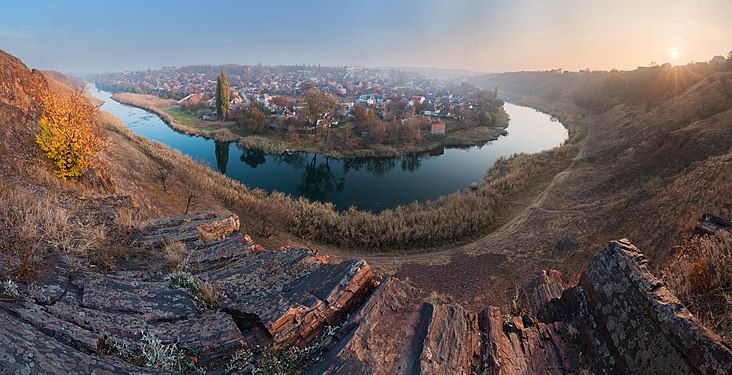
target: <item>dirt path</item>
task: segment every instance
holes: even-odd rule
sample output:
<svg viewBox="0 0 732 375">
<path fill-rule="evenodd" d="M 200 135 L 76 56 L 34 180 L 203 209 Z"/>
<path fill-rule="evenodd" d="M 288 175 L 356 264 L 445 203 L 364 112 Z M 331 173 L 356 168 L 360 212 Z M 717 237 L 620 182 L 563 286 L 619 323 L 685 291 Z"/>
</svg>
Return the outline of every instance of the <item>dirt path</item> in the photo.
<svg viewBox="0 0 732 375">
<path fill-rule="evenodd" d="M 430 291 L 444 299 L 462 303 L 475 308 L 484 307 L 488 304 L 506 305 L 508 296 L 503 292 L 512 288 L 516 282 L 523 280 L 515 277 L 517 269 L 513 257 L 499 246 L 518 223 L 537 210 L 545 210 L 537 206 L 540 202 L 542 195 L 554 180 L 555 175 L 543 176 L 504 205 L 499 213 L 497 223 L 489 234 L 466 243 L 435 249 L 423 249 L 415 253 L 390 253 L 350 252 L 334 249 L 323 249 L 322 252 L 330 256 L 336 261 L 364 258 L 378 274 L 407 280 L 419 288 Z"/>
</svg>

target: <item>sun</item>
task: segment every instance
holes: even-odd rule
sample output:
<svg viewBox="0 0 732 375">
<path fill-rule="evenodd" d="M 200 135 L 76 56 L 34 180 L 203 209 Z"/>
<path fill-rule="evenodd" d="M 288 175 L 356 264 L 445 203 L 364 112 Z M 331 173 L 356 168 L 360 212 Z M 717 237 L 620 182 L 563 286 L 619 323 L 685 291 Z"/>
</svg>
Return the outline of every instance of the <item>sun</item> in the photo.
<svg viewBox="0 0 732 375">
<path fill-rule="evenodd" d="M 672 59 L 677 59 L 680 55 L 680 53 L 678 49 L 674 48 L 670 48 L 669 51 L 669 53 Z"/>
</svg>

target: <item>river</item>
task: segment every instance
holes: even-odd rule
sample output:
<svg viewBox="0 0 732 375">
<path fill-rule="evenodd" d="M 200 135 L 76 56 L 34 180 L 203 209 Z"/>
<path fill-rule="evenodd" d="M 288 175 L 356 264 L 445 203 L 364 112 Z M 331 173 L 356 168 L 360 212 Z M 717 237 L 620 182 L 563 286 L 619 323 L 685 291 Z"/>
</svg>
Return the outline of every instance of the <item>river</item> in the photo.
<svg viewBox="0 0 732 375">
<path fill-rule="evenodd" d="M 388 158 L 364 158 L 340 160 L 303 152 L 281 155 L 267 155 L 260 151 L 241 148 L 235 143 L 225 143 L 179 133 L 173 130 L 156 115 L 141 109 L 116 102 L 110 98 L 110 93 L 98 90 L 92 85 L 90 91 L 92 95 L 106 102 L 101 108 L 118 117 L 134 132 L 167 145 L 253 188 L 259 188 L 270 192 L 275 190 L 295 196 L 304 196 L 312 200 L 334 203 L 337 209 L 346 209 L 350 206 L 375 211 L 417 201 L 422 202 L 468 188 L 472 182 L 479 182 L 498 158 L 518 153 L 534 153 L 561 145 L 568 138 L 568 133 L 561 123 L 534 109 L 506 103 L 504 108 L 510 117 L 506 135 L 484 145 L 466 148 L 448 148 L 436 152 Z"/>
</svg>

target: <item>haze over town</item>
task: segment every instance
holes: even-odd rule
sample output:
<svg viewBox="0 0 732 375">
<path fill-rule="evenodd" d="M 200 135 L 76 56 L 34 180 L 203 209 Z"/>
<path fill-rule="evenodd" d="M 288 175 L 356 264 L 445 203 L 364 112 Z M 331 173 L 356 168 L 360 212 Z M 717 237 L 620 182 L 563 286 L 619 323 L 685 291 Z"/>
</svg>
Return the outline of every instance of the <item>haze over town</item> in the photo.
<svg viewBox="0 0 732 375">
<path fill-rule="evenodd" d="M 727 50 L 732 31 L 728 24 L 732 3 L 726 0 L 690 1 L 621 1 L 606 3 L 571 0 L 555 2 L 533 1 L 455 1 L 433 0 L 415 2 L 382 0 L 354 3 L 331 1 L 292 2 L 287 1 L 249 2 L 223 1 L 216 4 L 191 1 L 59 2 L 44 0 L 6 3 L 0 13 L 0 46 L 33 67 L 79 73 L 143 69 L 174 65 L 235 63 L 242 64 L 301 64 L 428 67 L 466 69 L 482 72 L 556 69 L 632 69 L 655 62 L 677 65 L 701 61 Z"/>
</svg>

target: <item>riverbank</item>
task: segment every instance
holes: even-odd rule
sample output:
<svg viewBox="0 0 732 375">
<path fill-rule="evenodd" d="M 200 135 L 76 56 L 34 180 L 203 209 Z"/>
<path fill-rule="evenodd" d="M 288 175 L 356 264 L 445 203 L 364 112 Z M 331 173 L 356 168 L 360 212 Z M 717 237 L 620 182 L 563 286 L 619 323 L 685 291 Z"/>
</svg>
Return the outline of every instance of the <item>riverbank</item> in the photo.
<svg viewBox="0 0 732 375">
<path fill-rule="evenodd" d="M 195 136 L 199 136 L 219 142 L 234 142 L 240 139 L 239 135 L 234 134 L 232 130 L 235 126 L 235 122 L 221 122 L 205 121 L 178 111 L 179 107 L 175 101 L 171 99 L 162 99 L 152 95 L 129 93 L 115 93 L 110 97 L 114 100 L 120 103 L 140 108 L 153 113 L 160 117 L 165 123 L 178 132 L 188 135 Z"/>
<path fill-rule="evenodd" d="M 147 110 L 157 115 L 174 130 L 187 135 L 199 136 L 219 142 L 236 142 L 240 147 L 259 150 L 271 155 L 278 155 L 288 151 L 299 151 L 318 154 L 335 159 L 342 159 L 372 157 L 393 157 L 430 152 L 444 147 L 455 148 L 478 146 L 497 139 L 507 134 L 509 118 L 505 110 L 501 109 L 498 119 L 497 125 L 489 127 L 473 125 L 455 121 L 448 121 L 445 134 L 425 134 L 423 140 L 398 144 L 391 144 L 363 142 L 356 146 L 344 141 L 347 137 L 345 128 L 335 128 L 328 130 L 329 135 L 302 135 L 294 136 L 284 133 L 272 131 L 257 135 L 240 128 L 233 121 L 221 122 L 205 121 L 181 110 L 174 100 L 164 99 L 151 95 L 128 93 L 116 93 L 111 97 L 117 102 Z"/>
</svg>

